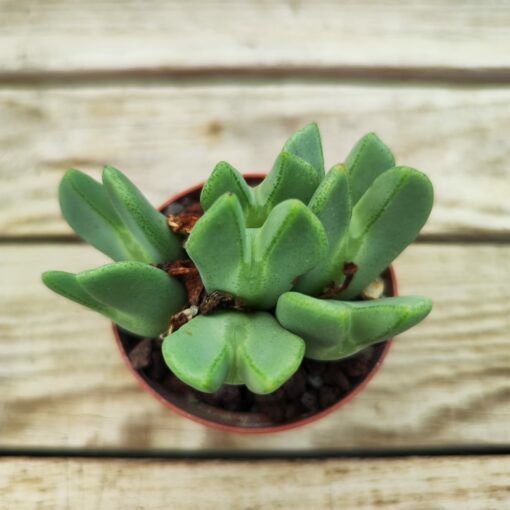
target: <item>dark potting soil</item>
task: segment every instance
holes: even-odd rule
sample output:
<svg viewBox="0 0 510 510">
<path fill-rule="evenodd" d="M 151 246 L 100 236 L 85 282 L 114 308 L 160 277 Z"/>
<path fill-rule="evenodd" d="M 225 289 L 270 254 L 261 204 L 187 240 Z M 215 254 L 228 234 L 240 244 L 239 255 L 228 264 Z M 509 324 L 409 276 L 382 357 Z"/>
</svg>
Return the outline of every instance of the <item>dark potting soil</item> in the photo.
<svg viewBox="0 0 510 510">
<path fill-rule="evenodd" d="M 211 394 L 198 391 L 188 386 L 175 376 L 164 362 L 161 352 L 161 340 L 145 338 L 141 339 L 123 332 L 123 342 L 129 353 L 129 358 L 132 364 L 154 387 L 181 397 L 191 403 L 199 401 L 207 405 L 233 412 L 258 414 L 275 424 L 299 420 L 332 406 L 356 388 L 365 378 L 379 358 L 384 346 L 380 344 L 369 348 L 349 358 L 338 361 L 322 362 L 305 359 L 298 370 L 283 386 L 273 393 L 265 395 L 254 394 L 244 386 L 225 385 L 216 392 Z"/>
<path fill-rule="evenodd" d="M 371 347 L 353 356 L 339 361 L 330 361 L 324 362 L 305 359 L 295 374 L 281 387 L 273 393 L 265 395 L 254 394 L 244 386 L 225 385 L 216 392 L 211 394 L 198 391 L 184 383 L 174 375 L 165 363 L 161 351 L 162 340 L 158 339 L 140 338 L 121 330 L 120 334 L 121 342 L 132 365 L 153 388 L 163 395 L 171 396 L 189 410 L 198 403 L 202 406 L 214 408 L 215 413 L 219 410 L 256 416 L 258 422 L 277 425 L 298 421 L 330 407 L 348 395 L 365 379 L 379 359 L 385 347 L 385 342 Z M 199 205 L 200 189 L 167 206 L 162 212 L 168 217 L 180 217 L 183 230 L 192 226 L 194 216 L 203 214 Z M 384 278 L 388 289 L 388 274 Z M 259 181 L 255 179 L 249 184 L 255 184 Z"/>
</svg>

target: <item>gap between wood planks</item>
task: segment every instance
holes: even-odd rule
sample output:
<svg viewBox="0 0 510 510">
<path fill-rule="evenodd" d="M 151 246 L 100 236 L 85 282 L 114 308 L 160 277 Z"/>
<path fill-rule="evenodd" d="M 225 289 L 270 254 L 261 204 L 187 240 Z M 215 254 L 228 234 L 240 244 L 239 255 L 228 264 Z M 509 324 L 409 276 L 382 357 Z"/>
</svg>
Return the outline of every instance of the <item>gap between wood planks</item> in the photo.
<svg viewBox="0 0 510 510">
<path fill-rule="evenodd" d="M 420 457 L 467 457 L 506 456 L 510 455 L 510 445 L 486 445 L 480 446 L 467 445 L 463 446 L 374 449 L 338 449 L 294 450 L 223 450 L 219 449 L 211 450 L 189 450 L 185 449 L 157 450 L 138 449 L 130 450 L 125 449 L 41 448 L 0 448 L 0 458 L 7 457 L 64 458 L 148 459 L 185 460 L 229 460 L 234 461 L 301 460 L 350 459 L 374 459 Z"/>
<path fill-rule="evenodd" d="M 480 233 L 454 233 L 444 234 L 438 233 L 422 234 L 413 242 L 421 244 L 510 244 L 510 232 L 484 232 Z M 87 244 L 78 237 L 70 234 L 62 234 L 60 235 L 42 235 L 38 236 L 12 235 L 0 235 L 0 245 L 21 244 L 25 245 L 34 244 L 45 244 L 49 243 L 58 244 Z"/>
<path fill-rule="evenodd" d="M 478 85 L 485 85 L 489 86 L 510 84 L 510 67 L 489 68 L 435 67 L 347 66 L 223 66 L 206 67 L 183 67 L 135 68 L 116 70 L 105 70 L 93 69 L 81 71 L 14 71 L 0 72 L 0 87 L 46 85 L 85 85 L 105 83 L 116 84 L 133 81 L 146 83 L 163 81 L 189 82 L 206 81 L 210 83 L 247 82 L 262 82 L 291 80 L 304 83 L 313 83 L 329 81 L 359 81 L 383 83 L 411 84 Z"/>
</svg>

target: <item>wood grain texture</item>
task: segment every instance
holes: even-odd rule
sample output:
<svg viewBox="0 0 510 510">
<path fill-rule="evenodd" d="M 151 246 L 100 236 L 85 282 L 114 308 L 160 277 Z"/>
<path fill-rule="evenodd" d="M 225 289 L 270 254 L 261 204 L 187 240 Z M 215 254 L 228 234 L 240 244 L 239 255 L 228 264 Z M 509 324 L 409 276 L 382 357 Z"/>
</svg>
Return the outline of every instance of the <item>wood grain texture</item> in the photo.
<svg viewBox="0 0 510 510">
<path fill-rule="evenodd" d="M 492 458 L 474 457 L 345 460 L 274 462 L 267 463 L 214 461 L 202 462 L 172 462 L 135 460 L 55 459 L 5 458 L 0 461 L 0 497 L 6 508 L 37 508 L 41 510 L 62 510 L 70 508 L 115 510 L 119 509 L 154 510 L 171 508 L 201 510 L 220 507 L 224 509 L 325 509 L 344 508 L 362 510 L 489 510 L 509 508 L 510 502 L 509 475 L 510 461 L 508 457 Z"/>
<path fill-rule="evenodd" d="M 486 0 L 482 4 L 475 0 L 451 2 L 447 0 L 398 2 L 369 0 L 351 1 L 320 0 L 312 2 L 293 0 L 274 2 L 267 0 L 203 2 L 199 0 L 131 0 L 120 3 L 115 0 L 48 0 L 42 3 L 35 0 L 1 0 L 0 5 L 0 59 L 2 71 L 66 71 L 128 69 L 177 69 L 226 67 L 303 66 L 387 66 L 485 68 L 508 67 L 510 4 L 504 1 Z"/>
<path fill-rule="evenodd" d="M 434 300 L 434 311 L 424 322 L 399 338 L 391 350 L 380 372 L 363 393 L 347 406 L 330 416 L 305 428 L 269 436 L 239 436 L 213 431 L 174 415 L 141 390 L 121 361 L 115 346 L 108 321 L 96 314 L 53 294 L 39 283 L 39 274 L 46 269 L 79 271 L 106 262 L 105 258 L 85 245 L 0 245 L 0 383 L 0 447 L 39 447 L 212 450 L 217 449 L 342 449 L 510 444 L 510 351 L 509 346 L 510 316 L 510 245 L 412 245 L 396 263 L 402 294 L 425 294 Z"/>
<path fill-rule="evenodd" d="M 322 130 L 327 164 L 332 165 L 344 159 L 354 142 L 366 132 L 374 130 L 394 149 L 398 162 L 415 166 L 429 174 L 435 186 L 436 204 L 424 232 L 430 234 L 510 234 L 509 166 L 510 141 L 508 137 L 510 89 L 493 87 L 441 87 L 320 84 L 240 85 L 167 85 L 142 86 L 134 85 L 78 88 L 46 87 L 0 90 L 0 235 L 35 236 L 72 233 L 60 216 L 56 195 L 58 182 L 67 167 L 78 167 L 97 177 L 103 164 L 108 163 L 125 171 L 156 205 L 173 194 L 206 178 L 219 160 L 226 159 L 244 172 L 267 171 L 287 137 L 297 128 L 312 120 L 318 121 Z"/>
</svg>

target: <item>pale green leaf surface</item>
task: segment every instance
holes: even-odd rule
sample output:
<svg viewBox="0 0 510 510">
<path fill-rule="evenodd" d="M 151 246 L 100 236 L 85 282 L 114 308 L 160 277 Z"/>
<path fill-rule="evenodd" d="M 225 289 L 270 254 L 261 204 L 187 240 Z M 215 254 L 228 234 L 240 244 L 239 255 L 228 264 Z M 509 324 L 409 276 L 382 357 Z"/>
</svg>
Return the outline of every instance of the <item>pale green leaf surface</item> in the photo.
<svg viewBox="0 0 510 510">
<path fill-rule="evenodd" d="M 186 299 L 185 291 L 181 284 L 161 270 L 140 262 L 129 261 L 109 264 L 77 274 L 54 271 L 43 273 L 43 282 L 51 289 L 61 295 L 101 313 L 115 322 L 124 329 L 141 336 L 156 337 L 167 329 L 170 317 L 184 306 Z"/>
<path fill-rule="evenodd" d="M 258 309 L 268 309 L 275 305 L 279 295 L 292 287 L 295 278 L 313 268 L 321 260 L 327 249 L 327 237 L 320 222 L 300 200 L 289 200 L 281 203 L 273 209 L 261 229 L 247 229 L 244 224 L 244 219 L 239 201 L 235 195 L 223 195 L 204 215 L 196 224 L 186 243 L 186 250 L 198 269 L 207 292 L 220 291 L 231 293 L 243 300 L 248 307 Z"/>
<path fill-rule="evenodd" d="M 353 209 L 344 260 L 357 264 L 358 269 L 349 287 L 336 297 L 342 299 L 350 299 L 356 296 L 374 279 L 416 238 L 431 212 L 433 197 L 432 185 L 426 175 L 409 167 L 394 167 L 377 178 Z"/>
<path fill-rule="evenodd" d="M 173 372 L 184 382 L 201 391 L 208 392 L 215 392 L 224 384 L 246 384 L 251 391 L 260 394 L 273 392 L 280 386 L 298 369 L 304 354 L 304 341 L 281 327 L 271 314 L 262 312 L 248 314 L 234 311 L 226 311 L 207 316 L 199 315 L 165 338 L 162 349 L 165 361 Z"/>
<path fill-rule="evenodd" d="M 59 185 L 59 200 L 62 213 L 67 222 L 80 237 L 93 246 L 115 260 L 123 260 L 135 258 L 129 249 L 136 245 L 136 241 L 130 232 L 126 229 L 114 208 L 103 186 L 89 176 L 78 170 L 71 169 L 66 172 Z"/>
<path fill-rule="evenodd" d="M 77 281 L 88 294 L 98 301 L 129 318 L 130 323 L 127 329 L 136 333 L 153 337 L 158 335 L 167 329 L 170 317 L 184 306 L 186 299 L 186 294 L 181 283 L 168 275 L 163 271 L 152 266 L 139 262 L 130 261 L 111 264 L 77 274 Z"/>
<path fill-rule="evenodd" d="M 348 176 L 344 165 L 336 165 L 328 172 L 311 199 L 308 207 L 317 217 L 321 221 L 328 238 L 328 251 L 319 264 L 313 269 L 301 277 L 295 288 L 300 292 L 311 294 L 320 293 L 330 282 L 341 278 L 344 260 L 343 255 L 344 240 L 347 232 L 351 217 L 351 205 Z"/>
<path fill-rule="evenodd" d="M 185 248 L 189 256 L 199 270 L 202 280 L 207 291 L 219 290 L 236 294 L 242 291 L 238 284 L 244 265 L 249 259 L 249 242 L 242 210 L 237 196 L 230 194 L 225 194 L 205 213 L 195 225 L 185 244 Z"/>
<path fill-rule="evenodd" d="M 42 274 L 42 281 L 51 290 L 73 301 L 112 318 L 113 310 L 109 307 L 98 301 L 88 294 L 78 282 L 75 274 L 61 271 L 48 271 Z"/>
<path fill-rule="evenodd" d="M 428 315 L 432 307 L 430 298 L 414 296 L 386 298 L 370 301 L 345 302 L 334 300 L 324 300 L 293 292 L 289 292 L 280 297 L 276 310 L 276 317 L 282 326 L 304 339 L 306 344 L 306 356 L 318 360 L 336 360 L 350 356 L 371 345 L 388 339 L 416 325 Z"/>
<path fill-rule="evenodd" d="M 278 156 L 271 170 L 263 181 L 255 187 L 250 187 L 239 172 L 227 162 L 218 163 L 203 188 L 200 199 L 202 207 L 206 212 L 224 193 L 231 193 L 237 196 L 245 215 L 246 225 L 250 228 L 259 228 L 264 222 L 273 208 L 280 203 L 291 198 L 297 199 L 307 204 L 324 175 L 324 164 L 319 130 L 316 124 L 310 124 L 291 136 Z"/>
<path fill-rule="evenodd" d="M 261 224 L 275 206 L 288 199 L 297 199 L 307 205 L 313 194 L 320 182 L 320 178 L 315 169 L 306 161 L 288 152 L 281 152 L 277 158 L 271 171 L 261 184 L 257 186 L 254 191 L 256 199 L 261 211 L 257 220 L 257 224 L 253 221 L 247 224 L 254 227 L 262 225 Z"/>
<path fill-rule="evenodd" d="M 168 227 L 165 216 L 154 208 L 128 178 L 119 171 L 112 167 L 106 166 L 103 171 L 103 184 L 116 211 L 128 231 L 132 233 L 141 249 L 145 254 L 144 262 L 153 263 L 161 263 L 173 261 L 182 257 L 181 241 Z"/>
<path fill-rule="evenodd" d="M 372 184 L 377 177 L 387 170 L 395 166 L 395 160 L 391 151 L 375 133 L 368 133 L 359 140 L 349 154 L 346 160 L 346 164 L 349 173 L 352 202 L 354 205 Z"/>
<path fill-rule="evenodd" d="M 324 162 L 323 151 L 320 132 L 317 123 L 310 123 L 293 134 L 284 145 L 283 151 L 292 153 L 311 164 L 317 173 L 320 180 L 324 177 Z"/>
<path fill-rule="evenodd" d="M 226 193 L 232 193 L 237 197 L 245 214 L 252 209 L 256 209 L 255 199 L 253 194 L 253 190 L 246 182 L 244 178 L 233 166 L 223 161 L 217 164 L 204 186 L 201 193 L 200 198 L 201 205 L 204 211 L 210 209 L 217 199 Z"/>
<path fill-rule="evenodd" d="M 273 307 L 279 296 L 293 286 L 295 279 L 313 269 L 324 257 L 328 248 L 327 236 L 318 218 L 301 202 L 297 200 L 288 200 L 274 208 L 262 228 L 257 231 L 254 237 L 254 257 L 257 265 L 255 273 L 258 279 L 259 292 L 256 299 L 264 307 Z"/>
</svg>

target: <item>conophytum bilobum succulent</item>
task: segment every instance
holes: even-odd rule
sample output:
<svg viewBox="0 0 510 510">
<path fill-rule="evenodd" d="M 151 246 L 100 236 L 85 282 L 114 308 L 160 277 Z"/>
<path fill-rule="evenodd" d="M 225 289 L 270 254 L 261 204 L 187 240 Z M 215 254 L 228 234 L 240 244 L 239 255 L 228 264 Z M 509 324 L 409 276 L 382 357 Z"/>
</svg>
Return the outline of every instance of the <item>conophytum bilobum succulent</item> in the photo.
<svg viewBox="0 0 510 510">
<path fill-rule="evenodd" d="M 253 393 L 272 393 L 296 372 L 304 356 L 318 360 L 339 360 L 402 332 L 421 321 L 432 310 L 430 298 L 415 296 L 352 301 L 415 239 L 430 214 L 433 200 L 432 184 L 424 174 L 407 166 L 397 166 L 389 148 L 372 132 L 362 137 L 342 164 L 336 164 L 325 174 L 320 133 L 316 124 L 309 124 L 289 138 L 266 178 L 253 188 L 231 164 L 220 161 L 203 187 L 200 200 L 204 212 L 187 238 L 171 231 L 164 215 L 153 208 L 129 179 L 113 167 L 104 167 L 101 184 L 74 168 L 67 171 L 60 184 L 59 199 L 64 218 L 80 237 L 116 261 L 78 274 L 50 271 L 43 274 L 43 282 L 54 291 L 104 315 L 135 335 L 151 337 L 164 336 L 162 352 L 167 365 L 182 380 L 200 391 L 215 392 L 222 384 L 245 384 Z M 197 268 L 207 296 L 218 291 L 233 296 L 243 309 L 218 310 L 197 315 L 168 335 L 170 318 L 190 306 L 184 284 L 161 269 L 166 264 L 188 257 Z M 356 268 L 348 277 L 345 268 Z"/>
</svg>

